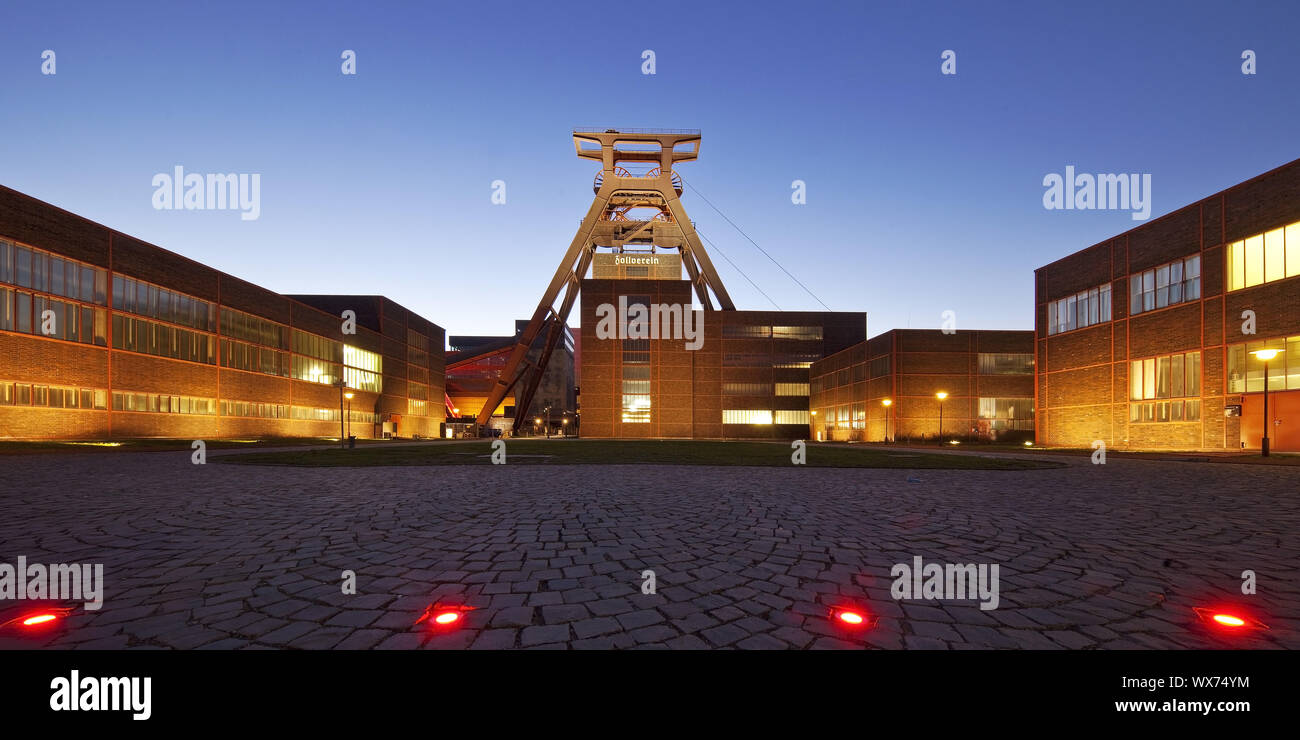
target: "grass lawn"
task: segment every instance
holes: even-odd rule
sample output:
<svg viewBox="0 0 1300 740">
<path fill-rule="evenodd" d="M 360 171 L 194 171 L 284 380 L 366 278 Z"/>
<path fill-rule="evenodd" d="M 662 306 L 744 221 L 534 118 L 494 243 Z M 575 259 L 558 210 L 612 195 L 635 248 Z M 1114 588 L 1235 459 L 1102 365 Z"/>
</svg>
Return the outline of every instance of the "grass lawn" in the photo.
<svg viewBox="0 0 1300 740">
<path fill-rule="evenodd" d="M 0 441 L 0 455 L 83 452 L 144 451 L 167 451 L 192 450 L 192 440 L 146 438 L 103 441 Z M 338 444 L 337 438 L 264 438 L 240 440 L 228 439 L 204 440 L 207 450 L 222 449 L 250 449 L 295 446 L 309 446 L 327 444 Z M 358 445 L 376 442 L 371 440 L 358 440 Z"/>
<path fill-rule="evenodd" d="M 787 443 L 728 441 L 651 440 L 641 441 L 547 440 L 506 440 L 506 464 L 658 464 L 791 467 L 792 447 Z M 223 463 L 337 467 L 457 465 L 486 465 L 491 463 L 491 441 L 437 442 L 397 446 L 377 446 L 350 450 L 330 449 L 295 450 L 229 455 L 211 459 Z M 1061 467 L 1061 462 L 893 450 L 851 445 L 809 445 L 806 450 L 807 467 L 930 469 L 1022 470 Z"/>
</svg>

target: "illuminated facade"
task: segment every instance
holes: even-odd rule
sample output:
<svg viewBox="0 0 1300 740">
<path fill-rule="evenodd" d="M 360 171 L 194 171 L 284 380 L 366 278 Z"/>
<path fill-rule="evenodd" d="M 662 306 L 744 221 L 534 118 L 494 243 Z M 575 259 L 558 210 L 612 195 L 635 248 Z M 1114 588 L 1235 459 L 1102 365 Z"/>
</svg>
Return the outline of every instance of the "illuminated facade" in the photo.
<svg viewBox="0 0 1300 740">
<path fill-rule="evenodd" d="M 1034 336 L 1032 331 L 963 330 L 945 334 L 942 330 L 900 329 L 887 332 L 814 363 L 810 371 L 811 439 L 822 441 L 949 440 L 973 439 L 1010 441 L 1034 438 Z"/>
<path fill-rule="evenodd" d="M 148 437 L 204 439 L 271 436 L 339 436 L 341 418 L 350 433 L 359 437 L 439 435 L 443 419 L 443 329 L 379 296 L 283 296 L 251 284 L 6 188 L 0 188 L 0 439 L 81 439 Z M 356 333 L 345 334 L 340 312 L 346 309 L 356 313 Z"/>
<path fill-rule="evenodd" d="M 600 323 L 600 306 L 609 306 L 691 306 L 692 284 L 687 280 L 591 279 L 582 282 L 581 324 L 582 366 L 582 437 L 795 439 L 806 437 L 809 423 L 809 368 L 822 357 L 865 339 L 866 313 L 856 312 L 737 311 L 698 311 L 698 333 L 695 340 L 661 331 L 655 338 L 609 336 Z"/>
<path fill-rule="evenodd" d="M 1264 426 L 1264 364 L 1254 352 L 1271 348 L 1279 353 L 1268 364 L 1270 442 L 1274 450 L 1300 451 L 1300 164 L 1300 159 L 1036 270 L 1036 325 L 1038 441 L 1047 444 L 1089 446 L 1099 439 L 1111 447 L 1216 450 L 1260 449 Z"/>
</svg>

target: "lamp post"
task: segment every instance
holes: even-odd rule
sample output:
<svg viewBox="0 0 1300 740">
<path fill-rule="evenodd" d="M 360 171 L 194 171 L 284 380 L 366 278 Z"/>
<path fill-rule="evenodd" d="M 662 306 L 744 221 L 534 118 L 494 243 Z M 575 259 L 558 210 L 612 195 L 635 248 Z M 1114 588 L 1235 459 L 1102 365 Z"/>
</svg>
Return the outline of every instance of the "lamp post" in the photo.
<svg viewBox="0 0 1300 740">
<path fill-rule="evenodd" d="M 885 410 L 885 441 L 887 444 L 890 440 L 889 434 L 890 420 L 889 418 L 892 404 L 892 399 L 887 398 L 882 399 L 881 403 Z"/>
<path fill-rule="evenodd" d="M 567 429 L 568 419 L 566 415 L 562 420 L 562 436 L 567 437 Z"/>
<path fill-rule="evenodd" d="M 347 420 L 346 429 L 346 433 L 350 439 L 350 400 L 354 397 L 354 393 L 350 391 L 344 393 L 345 398 L 347 399 L 347 407 L 346 416 Z"/>
<path fill-rule="evenodd" d="M 545 419 L 545 424 L 546 438 L 549 439 L 550 435 L 550 416 L 551 406 L 544 407 Z"/>
<path fill-rule="evenodd" d="M 1276 349 L 1264 349 L 1250 352 L 1264 362 L 1264 384 L 1263 407 L 1263 436 L 1261 442 L 1261 456 L 1270 456 L 1270 451 L 1268 401 L 1269 381 L 1268 362 L 1276 357 L 1280 351 Z"/>
<path fill-rule="evenodd" d="M 943 405 L 944 399 L 948 398 L 948 393 L 945 391 L 936 392 L 936 396 L 939 406 L 938 435 L 940 439 L 940 443 L 942 444 L 942 433 Z"/>
<path fill-rule="evenodd" d="M 340 392 L 340 449 L 346 449 L 346 438 L 344 426 L 345 422 L 344 413 L 344 396 L 345 380 L 340 378 L 335 385 L 339 388 Z"/>
</svg>

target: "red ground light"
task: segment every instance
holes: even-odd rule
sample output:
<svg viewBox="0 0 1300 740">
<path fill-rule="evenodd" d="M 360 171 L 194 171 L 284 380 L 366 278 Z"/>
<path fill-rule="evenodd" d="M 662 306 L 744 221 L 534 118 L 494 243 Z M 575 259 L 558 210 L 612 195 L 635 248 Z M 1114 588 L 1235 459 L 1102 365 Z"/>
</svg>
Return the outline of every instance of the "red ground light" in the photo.
<svg viewBox="0 0 1300 740">
<path fill-rule="evenodd" d="M 416 626 L 428 619 L 432 624 L 442 627 L 448 627 L 453 626 L 460 622 L 464 612 L 472 610 L 473 607 L 458 605 L 445 606 L 438 604 L 430 604 L 415 622 Z"/>
<path fill-rule="evenodd" d="M 58 616 L 54 614 L 45 613 L 29 617 L 22 620 L 21 624 L 27 627 L 36 626 L 56 620 Z"/>
<path fill-rule="evenodd" d="M 1254 618 L 1229 609 L 1213 609 L 1194 607 L 1193 610 L 1203 622 L 1225 633 L 1264 630 L 1269 629 L 1266 625 Z"/>
<path fill-rule="evenodd" d="M 831 618 L 842 626 L 849 628 L 859 629 L 871 626 L 871 622 L 864 611 L 851 607 L 849 608 L 838 608 L 832 609 L 830 614 Z"/>
</svg>

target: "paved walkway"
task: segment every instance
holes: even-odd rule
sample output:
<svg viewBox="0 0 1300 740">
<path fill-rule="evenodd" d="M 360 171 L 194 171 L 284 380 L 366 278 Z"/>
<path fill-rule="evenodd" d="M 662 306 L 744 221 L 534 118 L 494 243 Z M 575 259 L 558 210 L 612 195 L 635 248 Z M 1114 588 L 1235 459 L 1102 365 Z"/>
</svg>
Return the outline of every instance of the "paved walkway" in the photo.
<svg viewBox="0 0 1300 740">
<path fill-rule="evenodd" d="M 77 609 L 65 626 L 39 643 L 78 648 L 631 648 L 1146 648 L 1299 647 L 1300 468 L 1125 460 L 1094 467 L 1086 457 L 1059 457 L 1068 468 L 1017 472 L 643 466 L 456 466 L 417 468 L 309 469 L 190 464 L 188 452 L 10 455 L 0 469 L 0 562 L 104 563 L 106 603 L 97 613 Z M 998 563 L 1000 606 L 982 611 L 976 601 L 892 599 L 890 567 L 917 557 L 936 563 Z M 1270 626 L 1268 631 L 1225 637 L 1197 622 L 1191 606 L 1243 606 Z M 444 631 L 411 625 L 433 601 L 474 606 L 460 627 Z M 868 630 L 844 630 L 827 617 L 829 607 L 852 604 L 880 620 Z M 1258 595 L 1242 596 L 1240 574 L 1248 568 L 1258 573 Z M 341 593 L 343 570 L 356 572 L 357 594 Z M 643 570 L 655 571 L 657 594 L 641 593 Z M 32 641 L 0 637 L 0 647 L 32 646 Z M 0 601 L 5 619 L 22 602 Z"/>
</svg>

